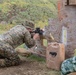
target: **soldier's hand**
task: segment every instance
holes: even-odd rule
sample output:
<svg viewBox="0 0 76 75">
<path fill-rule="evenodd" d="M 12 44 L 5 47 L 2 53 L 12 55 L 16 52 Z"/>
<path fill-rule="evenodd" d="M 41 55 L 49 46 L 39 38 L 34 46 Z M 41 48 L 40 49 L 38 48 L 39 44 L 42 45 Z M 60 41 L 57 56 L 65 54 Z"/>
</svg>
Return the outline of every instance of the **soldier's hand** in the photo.
<svg viewBox="0 0 76 75">
<path fill-rule="evenodd" d="M 19 48 L 18 50 L 17 48 L 17 53 L 22 56 L 28 57 L 29 56 L 32 54 L 29 50 L 25 50 L 24 48 Z"/>
<path fill-rule="evenodd" d="M 33 37 L 34 40 L 40 39 L 40 36 L 37 32 Z"/>
</svg>

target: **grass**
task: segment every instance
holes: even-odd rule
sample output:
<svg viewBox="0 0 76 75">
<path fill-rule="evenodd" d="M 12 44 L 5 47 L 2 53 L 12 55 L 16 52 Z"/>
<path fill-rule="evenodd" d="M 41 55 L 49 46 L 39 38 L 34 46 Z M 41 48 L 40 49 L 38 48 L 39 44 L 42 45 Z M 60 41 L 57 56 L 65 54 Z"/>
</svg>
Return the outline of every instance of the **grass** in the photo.
<svg viewBox="0 0 76 75">
<path fill-rule="evenodd" d="M 75 52 L 74 56 L 76 56 L 76 50 L 75 48 Z"/>
<path fill-rule="evenodd" d="M 16 25 L 10 24 L 4 25 L 0 24 L 0 33 L 2 31 L 6 31 L 15 26 Z"/>
<path fill-rule="evenodd" d="M 30 55 L 32 56 L 26 57 L 30 60 L 31 58 L 31 60 L 35 60 L 39 62 L 45 62 L 45 58 L 34 55 Z"/>
<path fill-rule="evenodd" d="M 1 30 L 0 29 L 0 34 L 5 33 L 7 31 Z"/>
<path fill-rule="evenodd" d="M 43 45 L 45 46 L 49 45 L 47 43 L 47 40 L 45 39 L 43 39 Z"/>
<path fill-rule="evenodd" d="M 23 44 L 18 47 L 16 48 L 24 48 L 24 45 L 26 44 Z"/>
</svg>

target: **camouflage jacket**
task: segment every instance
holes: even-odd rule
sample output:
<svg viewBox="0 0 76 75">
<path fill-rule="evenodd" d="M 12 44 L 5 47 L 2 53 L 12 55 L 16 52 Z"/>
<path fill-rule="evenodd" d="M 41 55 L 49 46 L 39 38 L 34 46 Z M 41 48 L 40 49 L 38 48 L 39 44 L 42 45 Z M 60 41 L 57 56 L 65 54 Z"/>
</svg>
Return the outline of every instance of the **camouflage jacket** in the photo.
<svg viewBox="0 0 76 75">
<path fill-rule="evenodd" d="M 66 75 L 73 72 L 76 72 L 76 56 L 73 57 L 66 60 L 62 63 L 61 68 L 62 75 Z"/>
<path fill-rule="evenodd" d="M 3 43 L 7 43 L 14 48 L 15 48 L 24 43 L 30 48 L 31 47 L 34 45 L 34 41 L 31 37 L 30 33 L 29 32 L 25 27 L 21 25 L 18 25 L 14 27 L 5 33 L 1 35 L 0 36 L 0 41 L 5 42 Z"/>
</svg>

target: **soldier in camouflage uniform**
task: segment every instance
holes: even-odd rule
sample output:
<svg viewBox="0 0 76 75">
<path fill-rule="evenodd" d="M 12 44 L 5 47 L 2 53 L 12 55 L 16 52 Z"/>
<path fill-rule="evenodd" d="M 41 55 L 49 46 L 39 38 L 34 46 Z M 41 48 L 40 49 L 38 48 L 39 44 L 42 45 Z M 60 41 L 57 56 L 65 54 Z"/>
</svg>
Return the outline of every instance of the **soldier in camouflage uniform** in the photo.
<svg viewBox="0 0 76 75">
<path fill-rule="evenodd" d="M 62 63 L 61 68 L 62 75 L 66 75 L 73 72 L 76 72 L 76 56 L 73 57 L 66 60 Z"/>
<path fill-rule="evenodd" d="M 0 60 L 0 65 L 1 67 L 10 66 L 19 65 L 20 63 L 20 57 L 19 59 L 17 52 L 16 54 L 15 48 L 24 43 L 28 46 L 26 47 L 32 48 L 30 47 L 34 46 L 34 40 L 32 39 L 30 34 L 28 30 L 30 29 L 31 30 L 34 26 L 35 25 L 31 22 L 26 21 L 25 24 L 19 25 L 16 26 L 11 29 L 5 33 L 1 35 L 0 36 L 0 58 L 4 60 Z"/>
</svg>

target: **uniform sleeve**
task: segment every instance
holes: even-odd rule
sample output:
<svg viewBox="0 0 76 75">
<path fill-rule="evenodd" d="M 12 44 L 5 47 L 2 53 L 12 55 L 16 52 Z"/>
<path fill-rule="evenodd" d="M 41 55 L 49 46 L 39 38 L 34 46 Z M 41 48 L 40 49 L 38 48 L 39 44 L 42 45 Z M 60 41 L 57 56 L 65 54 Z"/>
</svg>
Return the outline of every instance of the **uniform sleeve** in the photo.
<svg viewBox="0 0 76 75">
<path fill-rule="evenodd" d="M 24 41 L 27 47 L 30 48 L 34 46 L 35 45 L 35 41 L 31 38 L 31 35 L 27 29 L 24 37 Z"/>
</svg>

